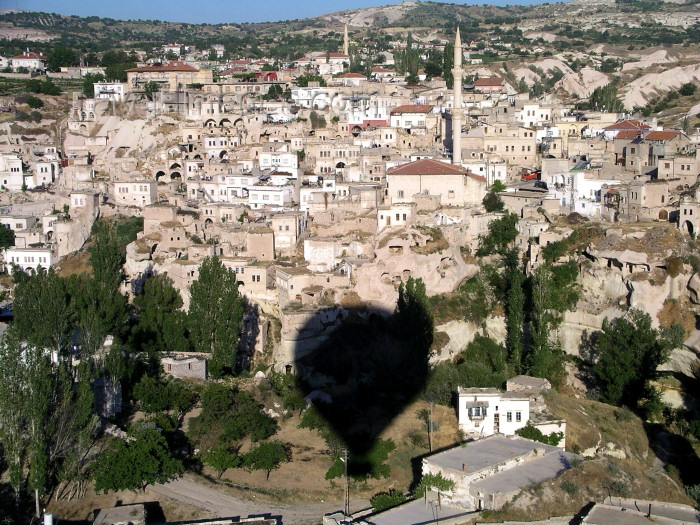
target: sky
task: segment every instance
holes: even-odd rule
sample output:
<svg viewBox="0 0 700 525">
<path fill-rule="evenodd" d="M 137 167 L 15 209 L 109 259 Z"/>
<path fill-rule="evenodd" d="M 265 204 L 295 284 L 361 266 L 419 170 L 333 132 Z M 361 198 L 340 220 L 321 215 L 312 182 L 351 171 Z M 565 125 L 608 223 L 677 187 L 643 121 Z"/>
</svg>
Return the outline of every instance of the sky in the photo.
<svg viewBox="0 0 700 525">
<path fill-rule="evenodd" d="M 331 3 L 327 0 L 189 0 L 121 0 L 115 1 L 93 0 L 0 0 L 0 9 L 17 9 L 55 13 L 64 15 L 93 16 L 107 17 L 122 20 L 136 19 L 197 23 L 235 23 L 273 21 L 307 18 L 344 10 L 390 5 L 399 2 L 390 0 L 335 0 Z M 529 5 L 546 3 L 542 0 L 499 0 L 461 1 L 457 0 L 453 3 L 472 5 L 476 4 L 507 5 Z M 565 0 L 548 0 L 553 3 Z"/>
</svg>

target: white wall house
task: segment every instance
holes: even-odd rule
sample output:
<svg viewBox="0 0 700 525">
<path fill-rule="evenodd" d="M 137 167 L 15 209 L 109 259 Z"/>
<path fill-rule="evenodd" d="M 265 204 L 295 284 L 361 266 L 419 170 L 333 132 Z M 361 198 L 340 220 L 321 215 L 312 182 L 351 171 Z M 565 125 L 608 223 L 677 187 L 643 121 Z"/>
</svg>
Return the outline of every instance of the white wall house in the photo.
<svg viewBox="0 0 700 525">
<path fill-rule="evenodd" d="M 21 159 L 17 155 L 11 154 L 0 155 L 0 185 L 7 189 L 15 191 L 20 191 L 25 183 L 25 176 Z"/>
<path fill-rule="evenodd" d="M 150 180 L 138 180 L 140 181 L 120 182 L 114 182 L 114 188 L 113 199 L 116 204 L 131 206 L 137 206 L 141 207 L 155 203 L 157 200 L 157 185 L 156 181 Z"/>
<path fill-rule="evenodd" d="M 95 100 L 106 100 L 114 102 L 120 102 L 124 100 L 126 88 L 126 83 L 105 81 L 105 82 L 93 83 L 94 95 Z"/>
<path fill-rule="evenodd" d="M 261 152 L 259 158 L 259 166 L 261 170 L 272 168 L 292 170 L 298 169 L 298 157 L 296 152 L 280 151 L 269 151 L 267 152 Z"/>
<path fill-rule="evenodd" d="M 259 209 L 265 207 L 282 207 L 292 205 L 293 187 L 289 186 L 253 186 L 249 188 L 248 201 L 249 206 L 253 209 Z"/>
<path fill-rule="evenodd" d="M 23 54 L 11 57 L 11 66 L 14 72 L 17 72 L 19 68 L 23 67 L 30 71 L 44 71 L 46 67 L 46 56 L 34 52 L 30 52 L 28 49 Z"/>
<path fill-rule="evenodd" d="M 11 247 L 6 249 L 4 257 L 5 265 L 11 273 L 14 264 L 24 271 L 35 270 L 38 266 L 48 270 L 54 264 L 55 258 L 50 248 L 23 248 Z"/>
<path fill-rule="evenodd" d="M 502 392 L 495 388 L 464 388 L 458 387 L 458 419 L 459 429 L 471 436 L 485 437 L 494 434 L 514 435 L 516 430 L 524 427 L 530 419 L 530 399 L 526 393 L 516 392 Z"/>
</svg>

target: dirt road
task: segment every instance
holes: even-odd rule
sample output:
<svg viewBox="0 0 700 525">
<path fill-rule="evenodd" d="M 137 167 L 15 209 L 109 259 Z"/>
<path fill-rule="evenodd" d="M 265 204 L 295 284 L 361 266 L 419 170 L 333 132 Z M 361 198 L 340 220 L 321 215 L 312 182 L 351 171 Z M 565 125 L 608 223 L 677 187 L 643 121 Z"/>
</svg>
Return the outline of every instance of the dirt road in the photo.
<svg viewBox="0 0 700 525">
<path fill-rule="evenodd" d="M 229 495 L 215 489 L 199 483 L 192 478 L 184 477 L 180 479 L 164 485 L 155 485 L 149 488 L 160 495 L 209 511 L 219 517 L 247 517 L 253 515 L 269 515 L 273 517 L 281 517 L 283 525 L 305 525 L 320 524 L 325 513 L 341 510 L 343 506 L 343 502 L 286 504 L 261 504 Z M 355 511 L 368 507 L 369 502 L 365 500 L 351 501 L 351 510 Z"/>
</svg>

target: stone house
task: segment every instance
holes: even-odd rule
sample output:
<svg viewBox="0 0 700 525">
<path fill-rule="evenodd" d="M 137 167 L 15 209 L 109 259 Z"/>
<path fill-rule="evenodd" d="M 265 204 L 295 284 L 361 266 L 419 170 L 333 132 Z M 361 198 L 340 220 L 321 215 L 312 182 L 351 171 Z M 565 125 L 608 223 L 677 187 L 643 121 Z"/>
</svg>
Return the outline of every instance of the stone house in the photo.
<svg viewBox="0 0 700 525">
<path fill-rule="evenodd" d="M 165 374 L 182 379 L 192 379 L 207 380 L 207 360 L 205 356 L 199 354 L 195 355 L 187 354 L 166 354 L 161 357 L 161 366 Z"/>
<path fill-rule="evenodd" d="M 152 81 L 158 84 L 161 91 L 174 91 L 181 90 L 192 84 L 203 84 L 213 82 L 213 74 L 212 70 L 201 69 L 201 70 L 183 62 L 174 61 L 167 65 L 138 67 L 126 70 L 127 78 L 127 84 L 129 91 L 138 91 L 143 90 L 145 84 Z"/>
<path fill-rule="evenodd" d="M 437 196 L 441 205 L 446 206 L 462 206 L 481 203 L 486 193 L 486 179 L 470 172 L 464 168 L 439 161 L 430 159 L 425 159 L 406 163 L 387 170 L 387 182 L 386 195 L 391 203 L 406 203 L 415 202 L 415 196 L 422 195 Z"/>
<path fill-rule="evenodd" d="M 31 72 L 34 71 L 45 71 L 47 57 L 35 52 L 30 52 L 28 49 L 20 55 L 12 56 L 10 59 L 13 72 L 17 72 L 21 68 L 25 68 Z"/>
<path fill-rule="evenodd" d="M 422 461 L 422 474 L 439 474 L 455 482 L 454 490 L 443 494 L 444 500 L 447 504 L 470 510 L 498 509 L 508 502 L 524 488 L 555 477 L 569 468 L 572 459 L 577 457 L 558 448 L 518 437 L 508 437 L 500 435 L 494 435 L 425 457 Z"/>
</svg>

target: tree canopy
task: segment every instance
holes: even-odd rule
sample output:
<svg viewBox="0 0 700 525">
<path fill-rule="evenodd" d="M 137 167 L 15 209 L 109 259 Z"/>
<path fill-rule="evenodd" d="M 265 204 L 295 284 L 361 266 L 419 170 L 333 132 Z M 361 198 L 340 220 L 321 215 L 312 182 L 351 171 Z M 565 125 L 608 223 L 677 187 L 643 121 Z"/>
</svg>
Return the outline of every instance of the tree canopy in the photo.
<svg viewBox="0 0 700 525">
<path fill-rule="evenodd" d="M 671 344 L 660 332 L 652 327 L 650 315 L 636 309 L 631 309 L 626 316 L 611 320 L 605 319 L 596 346 L 598 361 L 595 366 L 595 370 L 601 382 L 602 396 L 605 401 L 614 405 L 625 405 L 634 409 L 640 408 L 642 402 L 654 394 L 649 382 L 657 377 L 657 367 L 668 359 Z"/>
<path fill-rule="evenodd" d="M 145 428 L 137 430 L 130 435 L 131 440 L 116 439 L 111 449 L 102 454 L 100 461 L 96 463 L 94 475 L 95 487 L 95 492 L 103 492 L 123 490 L 143 490 L 146 486 L 158 483 L 165 483 L 181 476 L 184 470 L 181 462 L 171 456 L 166 439 L 157 428 Z"/>
</svg>

